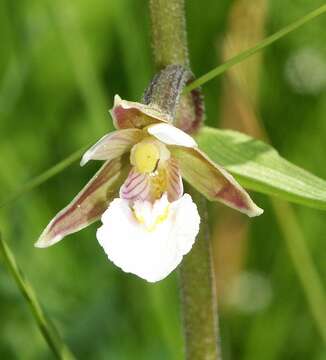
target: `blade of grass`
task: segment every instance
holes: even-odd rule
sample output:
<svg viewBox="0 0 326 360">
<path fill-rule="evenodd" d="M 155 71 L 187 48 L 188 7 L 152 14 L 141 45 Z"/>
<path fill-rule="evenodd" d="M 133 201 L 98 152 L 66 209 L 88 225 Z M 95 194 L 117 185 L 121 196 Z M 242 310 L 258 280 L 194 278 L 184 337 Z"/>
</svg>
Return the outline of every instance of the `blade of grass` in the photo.
<svg viewBox="0 0 326 360">
<path fill-rule="evenodd" d="M 82 154 L 88 146 L 85 146 L 70 155 L 41 174 L 30 180 L 30 181 L 23 185 L 7 198 L 7 199 L 0 203 L 0 209 L 3 207 L 8 205 L 24 194 L 32 190 L 45 182 L 59 173 L 63 171 L 63 170 L 71 165 L 80 158 Z"/>
<path fill-rule="evenodd" d="M 14 280 L 21 293 L 27 302 L 31 310 L 33 316 L 41 332 L 50 348 L 58 359 L 69 360 L 75 359 L 74 357 L 61 338 L 58 332 L 50 320 L 45 314 L 37 298 L 35 293 L 30 284 L 26 279 L 18 266 L 14 256 L 8 245 L 2 237 L 0 232 L 0 252 L 2 253 L 4 261 Z"/>
<path fill-rule="evenodd" d="M 326 343 L 326 300 L 323 283 L 315 266 L 297 218 L 293 210 L 288 203 L 271 198 L 271 200 L 274 210 L 274 214 L 277 220 L 279 226 L 285 239 L 289 254 L 301 283 L 311 311 L 319 330 L 319 332 L 323 339 L 324 343 Z"/>
<path fill-rule="evenodd" d="M 229 60 L 213 69 L 207 73 L 200 77 L 184 88 L 183 93 L 187 93 L 211 80 L 219 75 L 223 73 L 233 66 L 243 61 L 249 57 L 262 50 L 271 44 L 278 40 L 312 20 L 326 12 L 326 3 L 320 7 L 314 10 L 297 20 L 290 24 L 268 37 L 263 40 L 254 46 L 248 49 L 233 57 Z"/>
</svg>

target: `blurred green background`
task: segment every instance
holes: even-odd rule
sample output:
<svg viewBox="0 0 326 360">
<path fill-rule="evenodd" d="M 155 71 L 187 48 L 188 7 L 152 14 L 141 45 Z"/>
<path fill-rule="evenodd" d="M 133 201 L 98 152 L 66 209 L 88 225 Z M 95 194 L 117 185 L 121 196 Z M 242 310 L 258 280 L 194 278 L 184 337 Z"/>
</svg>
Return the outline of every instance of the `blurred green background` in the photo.
<svg viewBox="0 0 326 360">
<path fill-rule="evenodd" d="M 128 100 L 139 100 L 154 71 L 151 55 L 148 5 L 146 0 L 71 0 L 0 0 L 0 202 L 23 184 L 82 146 L 92 142 L 112 128 L 108 112 L 116 93 Z M 158 284 L 149 284 L 131 275 L 124 274 L 107 260 L 95 237 L 96 224 L 47 250 L 34 249 L 33 244 L 49 220 L 68 203 L 100 165 L 95 162 L 81 169 L 76 163 L 41 186 L 0 210 L 0 229 L 13 250 L 22 269 L 33 285 L 41 302 L 78 359 L 183 359 L 183 348 L 177 272 Z M 219 293 L 221 334 L 224 360 L 326 359 L 326 348 L 292 261 L 283 235 L 269 201 L 265 196 L 253 194 L 257 203 L 266 210 L 264 215 L 248 222 L 243 216 L 214 205 L 210 206 L 217 282 Z M 212 126 L 234 127 L 259 136 L 258 123 L 265 128 L 273 144 L 285 158 L 326 179 L 325 155 L 326 127 L 326 17 L 322 16 L 269 47 L 263 54 L 204 86 L 208 124 Z M 190 55 L 193 69 L 197 75 L 203 74 L 226 58 L 323 4 L 322 0 L 270 1 L 186 0 Z M 0 267 L 0 359 L 46 359 L 52 356 L 15 284 L 1 262 Z M 324 286 L 326 277 L 325 212 L 298 206 L 294 207 L 309 252 Z"/>
</svg>

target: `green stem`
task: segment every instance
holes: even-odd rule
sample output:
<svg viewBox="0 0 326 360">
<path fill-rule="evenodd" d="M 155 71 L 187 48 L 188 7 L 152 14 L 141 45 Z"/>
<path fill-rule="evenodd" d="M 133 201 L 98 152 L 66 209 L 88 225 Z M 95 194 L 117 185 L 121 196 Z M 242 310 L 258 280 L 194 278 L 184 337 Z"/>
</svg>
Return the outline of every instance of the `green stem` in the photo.
<svg viewBox="0 0 326 360">
<path fill-rule="evenodd" d="M 72 360 L 74 357 L 64 343 L 56 329 L 49 319 L 46 316 L 38 301 L 34 291 L 29 283 L 24 277 L 22 272 L 19 268 L 13 254 L 5 241 L 0 234 L 0 251 L 2 254 L 5 262 L 17 285 L 30 307 L 33 315 L 46 341 L 53 352 L 58 359 L 67 360 Z"/>
<path fill-rule="evenodd" d="M 185 21 L 184 10 L 184 0 L 150 0 L 150 7 L 152 38 L 152 44 L 154 53 L 155 63 L 158 69 L 160 69 L 171 64 L 178 64 L 186 66 L 189 66 L 189 62 Z"/>
<path fill-rule="evenodd" d="M 193 189 L 187 189 L 197 204 L 201 220 L 201 228 L 195 244 L 192 250 L 184 259 L 180 269 L 180 281 L 183 324 L 185 336 L 185 345 L 186 359 L 191 360 L 203 359 L 212 360 L 220 358 L 220 353 L 218 337 L 217 314 L 215 287 L 213 268 L 211 264 L 211 251 L 205 199 Z M 184 0 L 150 0 L 150 8 L 152 24 L 152 33 L 155 63 L 158 69 L 172 64 L 178 64 L 188 67 L 189 63 L 186 34 Z"/>
<path fill-rule="evenodd" d="M 217 305 L 214 282 L 214 274 L 212 264 L 212 254 L 209 234 L 206 201 L 199 193 L 192 189 L 188 188 L 187 191 L 196 203 L 201 217 L 201 226 L 196 242 L 191 251 L 184 259 L 180 269 L 180 278 L 185 339 L 186 359 L 196 359 L 215 360 L 221 357 L 218 339 L 218 332 Z"/>
</svg>

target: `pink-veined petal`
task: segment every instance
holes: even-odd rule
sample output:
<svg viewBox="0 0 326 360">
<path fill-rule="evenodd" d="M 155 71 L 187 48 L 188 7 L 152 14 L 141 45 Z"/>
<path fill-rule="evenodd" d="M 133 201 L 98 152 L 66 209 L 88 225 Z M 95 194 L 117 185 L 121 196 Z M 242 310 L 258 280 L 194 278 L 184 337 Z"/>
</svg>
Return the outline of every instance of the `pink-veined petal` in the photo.
<svg viewBox="0 0 326 360">
<path fill-rule="evenodd" d="M 150 126 L 147 130 L 149 134 L 150 134 L 167 145 L 174 145 L 186 147 L 197 147 L 196 141 L 189 135 L 181 130 L 173 126 L 173 125 L 161 123 L 162 124 L 157 124 Z"/>
<path fill-rule="evenodd" d="M 167 175 L 167 190 L 168 200 L 171 202 L 175 201 L 182 197 L 183 193 L 183 184 L 181 175 L 179 167 L 177 162 L 175 159 L 171 158 L 171 159 L 167 161 L 166 167 Z"/>
<path fill-rule="evenodd" d="M 142 128 L 151 124 L 162 122 L 171 122 L 172 120 L 169 116 L 153 106 L 146 105 L 139 103 L 122 100 L 117 94 L 114 99 L 114 106 L 110 112 L 113 119 L 114 124 L 117 129 L 136 128 Z"/>
<path fill-rule="evenodd" d="M 135 168 L 132 168 L 127 178 L 123 184 L 120 189 L 120 198 L 133 201 L 138 200 L 144 200 L 149 199 L 150 195 L 150 181 L 149 174 L 137 172 Z"/>
<path fill-rule="evenodd" d="M 256 206 L 247 193 L 225 169 L 211 161 L 203 152 L 196 148 L 172 147 L 170 149 L 172 156 L 177 159 L 181 172 L 182 177 L 207 198 L 212 201 L 219 201 L 237 210 L 246 214 L 251 217 L 262 214 L 263 210 Z"/>
<path fill-rule="evenodd" d="M 103 137 L 95 144 L 83 155 L 80 165 L 82 166 L 86 164 L 89 160 L 111 160 L 122 155 L 130 150 L 132 146 L 141 140 L 143 136 L 143 131 L 138 129 L 123 129 L 108 134 Z"/>
<path fill-rule="evenodd" d="M 118 190 L 130 167 L 127 159 L 116 158 L 116 159 L 106 162 L 88 183 L 73 200 L 70 204 L 58 213 L 45 229 L 38 240 L 35 244 L 36 247 L 44 248 L 52 245 L 63 239 L 67 235 L 78 231 L 84 228 L 100 218 L 103 213 L 107 208 L 109 204 L 117 195 Z"/>
</svg>

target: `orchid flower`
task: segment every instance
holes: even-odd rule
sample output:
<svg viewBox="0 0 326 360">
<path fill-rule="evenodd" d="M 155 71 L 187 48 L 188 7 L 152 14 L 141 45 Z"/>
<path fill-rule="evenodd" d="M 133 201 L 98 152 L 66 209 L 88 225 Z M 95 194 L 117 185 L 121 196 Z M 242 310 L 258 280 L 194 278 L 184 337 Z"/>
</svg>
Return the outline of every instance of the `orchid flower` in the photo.
<svg viewBox="0 0 326 360">
<path fill-rule="evenodd" d="M 97 231 L 97 239 L 110 260 L 124 271 L 134 274 L 151 282 L 161 280 L 171 273 L 180 263 L 184 255 L 190 251 L 199 230 L 200 218 L 195 204 L 189 194 L 184 194 L 182 177 L 209 200 L 221 202 L 249 216 L 256 216 L 262 213 L 242 187 L 220 166 L 214 163 L 200 150 L 192 137 L 172 124 L 173 119 L 157 107 L 123 100 L 116 94 L 111 113 L 116 130 L 104 136 L 83 155 L 80 165 L 84 165 L 91 160 L 104 160 L 104 164 L 91 180 L 66 208 L 59 212 L 42 233 L 35 246 L 43 248 L 53 245 L 67 235 L 78 231 L 101 218 L 102 225 Z"/>
</svg>

